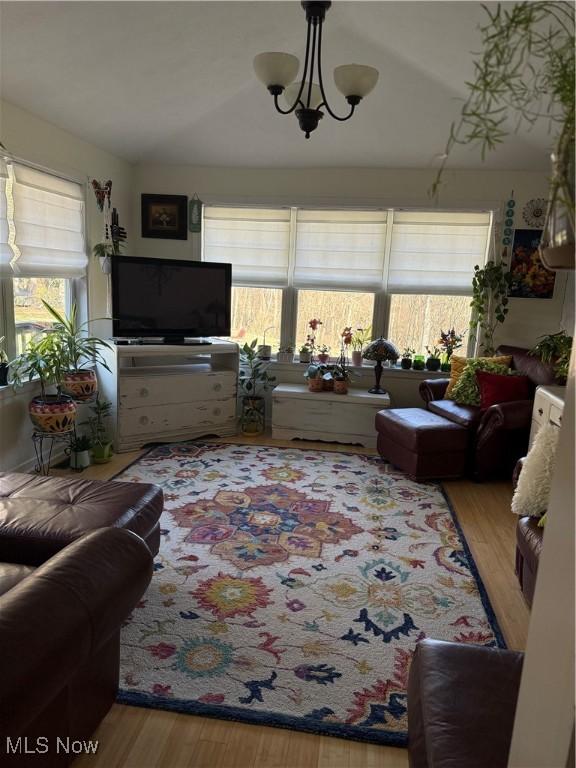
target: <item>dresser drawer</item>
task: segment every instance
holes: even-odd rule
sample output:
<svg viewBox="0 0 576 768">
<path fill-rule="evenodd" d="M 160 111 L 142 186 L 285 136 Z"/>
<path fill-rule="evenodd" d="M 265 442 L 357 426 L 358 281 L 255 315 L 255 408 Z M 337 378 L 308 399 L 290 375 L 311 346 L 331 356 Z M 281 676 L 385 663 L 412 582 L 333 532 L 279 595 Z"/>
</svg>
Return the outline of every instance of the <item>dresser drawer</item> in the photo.
<svg viewBox="0 0 576 768">
<path fill-rule="evenodd" d="M 346 433 L 371 436 L 375 436 L 375 417 L 377 412 L 382 409 L 382 405 L 364 405 L 347 401 L 347 395 L 342 395 L 342 401 L 328 401 L 319 396 L 317 400 L 277 397 L 273 396 L 272 427 L 321 431 L 328 435 Z"/>
<path fill-rule="evenodd" d="M 211 372 L 194 376 L 181 375 L 161 376 L 125 376 L 120 381 L 119 405 L 121 409 L 128 409 L 170 404 L 183 404 L 236 397 L 236 375 L 232 372 Z"/>
<path fill-rule="evenodd" d="M 124 437 L 152 434 L 160 436 L 164 433 L 202 428 L 206 427 L 207 434 L 211 426 L 219 426 L 228 422 L 233 422 L 236 417 L 236 399 L 228 399 L 184 404 L 175 406 L 166 404 L 153 407 L 141 407 L 128 409 L 123 412 L 120 419 L 120 434 Z"/>
<path fill-rule="evenodd" d="M 549 419 L 551 404 L 550 400 L 545 391 L 537 390 L 534 401 L 532 416 L 533 420 L 541 424 L 546 423 Z"/>
</svg>

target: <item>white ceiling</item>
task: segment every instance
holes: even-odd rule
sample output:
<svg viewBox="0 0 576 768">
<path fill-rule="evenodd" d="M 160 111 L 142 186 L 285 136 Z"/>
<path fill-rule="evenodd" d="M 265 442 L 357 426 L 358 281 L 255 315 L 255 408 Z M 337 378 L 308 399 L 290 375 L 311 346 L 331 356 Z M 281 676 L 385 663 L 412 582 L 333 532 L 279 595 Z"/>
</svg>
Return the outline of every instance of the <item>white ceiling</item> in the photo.
<svg viewBox="0 0 576 768">
<path fill-rule="evenodd" d="M 257 52 L 280 49 L 303 57 L 305 18 L 299 2 L 213 2 L 1 2 L 1 86 L 3 98 L 130 161 L 215 166 L 372 166 L 425 168 L 439 163 L 451 120 L 458 116 L 459 99 L 467 94 L 462 83 L 473 74 L 471 52 L 479 47 L 478 24 L 485 18 L 479 3 L 451 1 L 425 2 L 334 2 L 324 28 L 324 69 L 334 110 L 344 111 L 347 106 L 329 76 L 334 66 L 344 63 L 365 63 L 379 68 L 380 82 L 348 123 L 338 124 L 326 115 L 309 141 L 305 141 L 294 116 L 283 117 L 275 113 L 271 97 L 253 74 L 252 59 Z M 533 170 L 546 170 L 550 137 L 544 124 L 513 137 L 489 159 L 484 167 Z M 459 148 L 451 162 L 451 167 L 482 167 L 478 152 Z"/>
</svg>

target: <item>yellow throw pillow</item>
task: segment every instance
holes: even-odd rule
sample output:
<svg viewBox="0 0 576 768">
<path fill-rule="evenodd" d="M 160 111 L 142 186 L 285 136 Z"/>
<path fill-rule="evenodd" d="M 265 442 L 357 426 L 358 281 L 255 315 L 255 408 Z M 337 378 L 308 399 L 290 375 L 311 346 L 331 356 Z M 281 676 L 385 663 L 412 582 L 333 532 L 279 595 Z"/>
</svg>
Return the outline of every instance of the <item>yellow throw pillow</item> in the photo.
<svg viewBox="0 0 576 768">
<path fill-rule="evenodd" d="M 467 363 L 474 358 L 469 358 L 453 355 L 450 360 L 451 366 L 450 381 L 446 390 L 444 397 L 448 399 L 452 399 L 451 392 L 453 388 L 460 378 Z M 492 357 L 483 357 L 481 358 L 510 368 L 512 361 L 512 356 L 494 356 Z"/>
</svg>

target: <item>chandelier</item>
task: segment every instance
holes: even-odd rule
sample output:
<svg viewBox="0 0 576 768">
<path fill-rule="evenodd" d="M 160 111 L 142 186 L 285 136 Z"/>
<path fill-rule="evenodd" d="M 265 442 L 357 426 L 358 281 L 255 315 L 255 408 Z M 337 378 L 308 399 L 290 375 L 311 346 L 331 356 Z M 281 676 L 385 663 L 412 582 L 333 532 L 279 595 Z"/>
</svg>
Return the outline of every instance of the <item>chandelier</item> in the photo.
<svg viewBox="0 0 576 768">
<path fill-rule="evenodd" d="M 362 98 L 371 92 L 377 83 L 379 73 L 375 68 L 363 65 L 353 64 L 339 66 L 334 69 L 334 78 L 336 87 L 345 97 L 350 107 L 348 114 L 341 116 L 335 114 L 328 103 L 324 88 L 322 68 L 322 33 L 326 12 L 331 6 L 330 0 L 302 0 L 301 4 L 306 14 L 307 26 L 306 48 L 303 74 L 300 82 L 295 82 L 300 64 L 299 59 L 294 55 L 278 52 L 259 53 L 254 60 L 254 69 L 257 76 L 265 85 L 274 98 L 274 103 L 277 111 L 284 115 L 295 113 L 307 140 L 316 128 L 325 111 L 335 120 L 345 121 L 351 118 Z M 282 108 L 278 99 L 283 93 L 288 107 Z M 318 82 L 313 82 L 316 74 Z"/>
</svg>

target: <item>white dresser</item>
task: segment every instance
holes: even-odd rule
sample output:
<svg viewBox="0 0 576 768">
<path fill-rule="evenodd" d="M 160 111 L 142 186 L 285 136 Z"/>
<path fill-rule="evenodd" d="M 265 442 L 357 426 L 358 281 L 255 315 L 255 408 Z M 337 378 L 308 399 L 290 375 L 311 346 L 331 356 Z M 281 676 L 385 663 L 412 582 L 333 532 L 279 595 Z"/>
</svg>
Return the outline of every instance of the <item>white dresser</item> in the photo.
<svg viewBox="0 0 576 768">
<path fill-rule="evenodd" d="M 541 425 L 545 423 L 551 423 L 559 427 L 562 422 L 562 416 L 564 405 L 565 387 L 550 385 L 537 387 L 534 401 L 529 445 L 531 446 L 535 436 Z"/>
<path fill-rule="evenodd" d="M 375 395 L 360 389 L 350 389 L 347 395 L 335 394 L 331 392 L 310 392 L 307 386 L 298 384 L 281 384 L 274 389 L 272 395 L 272 438 L 288 440 L 296 438 L 348 444 L 358 444 L 375 450 L 377 436 L 375 425 L 376 412 L 390 407 L 390 395 Z"/>
</svg>

